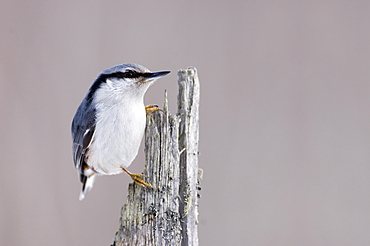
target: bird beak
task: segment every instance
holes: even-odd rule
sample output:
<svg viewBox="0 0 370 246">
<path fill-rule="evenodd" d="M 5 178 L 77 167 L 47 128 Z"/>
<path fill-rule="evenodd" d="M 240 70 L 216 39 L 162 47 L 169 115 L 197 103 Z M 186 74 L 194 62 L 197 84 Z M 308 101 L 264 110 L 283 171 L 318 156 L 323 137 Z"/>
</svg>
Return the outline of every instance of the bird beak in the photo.
<svg viewBox="0 0 370 246">
<path fill-rule="evenodd" d="M 164 76 L 170 73 L 170 71 L 159 71 L 161 72 L 157 72 L 145 73 L 144 76 L 146 79 L 156 78 L 156 79 Z"/>
</svg>

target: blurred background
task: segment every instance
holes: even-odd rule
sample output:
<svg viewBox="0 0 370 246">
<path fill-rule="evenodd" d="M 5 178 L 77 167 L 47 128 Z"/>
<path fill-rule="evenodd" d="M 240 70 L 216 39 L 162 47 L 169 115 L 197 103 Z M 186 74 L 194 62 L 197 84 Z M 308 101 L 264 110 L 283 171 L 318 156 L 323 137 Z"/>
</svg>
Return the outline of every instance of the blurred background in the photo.
<svg viewBox="0 0 370 246">
<path fill-rule="evenodd" d="M 148 90 L 144 103 L 162 105 L 164 90 L 168 91 L 171 112 L 176 113 L 177 70 L 193 66 L 197 67 L 201 84 L 200 137 L 200 167 L 204 169 L 200 205 L 199 239 L 201 245 L 336 245 L 370 245 L 370 97 L 370 2 L 357 0 L 285 1 L 124 1 L 83 0 L 78 1 L 2 0 L 0 7 L 1 58 L 0 109 L 0 245 L 110 245 L 118 228 L 121 207 L 126 199 L 129 176 L 123 175 L 100 177 L 84 201 L 77 200 L 81 187 L 72 160 L 70 125 L 76 109 L 99 72 L 114 65 L 129 62 L 139 63 L 153 70 L 172 70 L 171 74 L 160 80 Z M 144 166 L 143 148 L 129 171 L 141 172 Z"/>
</svg>

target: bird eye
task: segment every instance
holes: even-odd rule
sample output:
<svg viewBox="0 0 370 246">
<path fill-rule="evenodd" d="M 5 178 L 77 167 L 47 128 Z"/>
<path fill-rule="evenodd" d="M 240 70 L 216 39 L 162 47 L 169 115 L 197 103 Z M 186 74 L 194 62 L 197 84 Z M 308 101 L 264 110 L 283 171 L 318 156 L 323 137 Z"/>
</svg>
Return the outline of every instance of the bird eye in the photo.
<svg viewBox="0 0 370 246">
<path fill-rule="evenodd" d="M 136 72 L 132 71 L 133 70 L 129 70 L 125 72 L 125 77 L 128 78 L 133 78 L 137 77 L 137 76 Z"/>
</svg>

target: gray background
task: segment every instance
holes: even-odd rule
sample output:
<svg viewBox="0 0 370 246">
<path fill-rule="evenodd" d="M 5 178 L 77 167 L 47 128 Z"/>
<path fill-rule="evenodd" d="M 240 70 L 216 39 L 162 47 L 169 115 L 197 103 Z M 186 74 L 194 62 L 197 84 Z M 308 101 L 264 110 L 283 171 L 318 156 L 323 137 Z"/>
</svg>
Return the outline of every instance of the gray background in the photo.
<svg viewBox="0 0 370 246">
<path fill-rule="evenodd" d="M 175 113 L 177 89 L 177 69 L 197 66 L 201 82 L 201 102 L 200 167 L 204 168 L 199 229 L 201 245 L 370 245 L 370 117 L 369 113 L 370 67 L 370 2 L 333 0 L 309 1 L 94 1 L 2 1 L 0 8 L 1 43 L 0 124 L 0 193 L 0 245 L 110 245 L 117 229 L 120 209 L 126 199 L 129 177 L 125 175 L 98 178 L 92 191 L 82 203 L 77 199 L 81 187 L 71 157 L 70 123 L 77 107 L 97 74 L 104 69 L 120 63 L 137 62 L 153 70 L 173 70 L 172 74 L 158 81 L 147 93 L 146 104 L 154 103 L 162 105 L 164 89 L 168 90 L 171 110 Z M 129 170 L 140 173 L 144 165 L 142 150 Z"/>
</svg>

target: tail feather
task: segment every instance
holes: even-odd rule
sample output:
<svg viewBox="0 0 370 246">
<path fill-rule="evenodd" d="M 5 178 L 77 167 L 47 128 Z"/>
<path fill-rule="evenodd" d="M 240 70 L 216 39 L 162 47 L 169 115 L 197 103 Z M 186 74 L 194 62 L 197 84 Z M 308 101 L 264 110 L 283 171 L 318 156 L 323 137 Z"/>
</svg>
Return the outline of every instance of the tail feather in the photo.
<svg viewBox="0 0 370 246">
<path fill-rule="evenodd" d="M 80 193 L 79 199 L 80 201 L 84 199 L 87 193 L 93 186 L 93 184 L 95 180 L 96 175 L 94 174 L 87 176 L 86 176 L 83 174 L 81 174 L 81 181 L 83 184 L 82 189 Z"/>
</svg>

